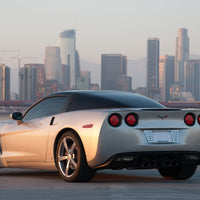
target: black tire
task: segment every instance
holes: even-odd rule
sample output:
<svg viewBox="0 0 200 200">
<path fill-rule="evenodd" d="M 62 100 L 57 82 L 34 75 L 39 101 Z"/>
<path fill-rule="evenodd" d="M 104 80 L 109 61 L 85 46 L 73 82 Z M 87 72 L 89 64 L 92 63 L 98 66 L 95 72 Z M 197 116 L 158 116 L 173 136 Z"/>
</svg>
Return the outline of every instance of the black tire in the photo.
<svg viewBox="0 0 200 200">
<path fill-rule="evenodd" d="M 196 170 L 197 166 L 198 165 L 180 165 L 176 167 L 163 168 L 159 168 L 158 170 L 162 177 L 163 176 L 165 179 L 170 180 L 185 180 L 190 178 L 191 177 L 192 177 Z"/>
<path fill-rule="evenodd" d="M 75 132 L 71 131 L 66 131 L 61 137 L 58 142 L 58 144 L 56 150 L 56 165 L 61 176 L 65 181 L 70 182 L 86 182 L 90 180 L 94 177 L 95 173 L 95 171 L 90 168 L 87 163 L 85 154 L 84 149 L 82 143 L 80 139 Z"/>
</svg>

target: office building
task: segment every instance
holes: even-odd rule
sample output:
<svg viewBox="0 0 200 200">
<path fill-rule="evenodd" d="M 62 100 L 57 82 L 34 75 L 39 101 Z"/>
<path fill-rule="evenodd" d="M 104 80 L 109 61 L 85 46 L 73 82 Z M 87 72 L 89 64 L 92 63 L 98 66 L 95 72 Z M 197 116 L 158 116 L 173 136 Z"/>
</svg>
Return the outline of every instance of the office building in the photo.
<svg viewBox="0 0 200 200">
<path fill-rule="evenodd" d="M 59 34 L 59 38 L 58 45 L 60 48 L 62 64 L 66 65 L 70 65 L 70 87 L 71 89 L 75 89 L 76 85 L 75 86 L 76 80 L 76 76 L 77 72 L 76 71 L 76 41 L 75 30 L 65 30 Z"/>
<path fill-rule="evenodd" d="M 129 92 L 133 89 L 130 88 L 132 88 L 131 84 L 132 82 L 132 78 L 128 76 L 124 75 L 120 75 L 122 76 L 118 77 L 117 82 L 117 86 L 119 91 L 125 91 Z"/>
<path fill-rule="evenodd" d="M 46 80 L 45 83 L 45 93 L 47 96 L 51 94 L 56 93 L 58 90 L 58 86 L 59 88 L 58 84 L 59 85 L 57 80 Z"/>
<path fill-rule="evenodd" d="M 99 84 L 95 83 L 91 83 L 90 90 L 99 90 Z"/>
<path fill-rule="evenodd" d="M 69 90 L 70 88 L 70 65 L 66 65 L 62 64 L 63 79 L 63 87 L 62 85 L 63 90 Z"/>
<path fill-rule="evenodd" d="M 174 83 L 174 74 L 175 58 L 174 56 L 170 56 L 166 55 L 167 56 L 160 56 L 159 63 L 159 86 L 161 93 L 161 97 L 160 101 L 162 102 L 166 102 L 170 100 L 170 88 Z"/>
<path fill-rule="evenodd" d="M 90 90 L 91 82 L 91 73 L 88 71 L 81 71 L 81 75 L 78 79 L 77 77 L 76 83 L 78 91 L 79 90 Z"/>
<path fill-rule="evenodd" d="M 147 80 L 148 96 L 156 100 L 160 100 L 159 80 L 159 39 L 157 38 L 149 38 L 147 42 Z"/>
<path fill-rule="evenodd" d="M 37 99 L 36 94 L 36 69 L 30 65 L 26 65 L 22 68 L 20 68 L 20 75 L 19 73 L 20 81 L 20 96 L 20 100 L 35 100 Z"/>
<path fill-rule="evenodd" d="M 150 88 L 159 88 L 159 39 L 157 38 L 150 38 L 152 39 L 148 39 L 147 50 L 147 87 Z"/>
<path fill-rule="evenodd" d="M 187 29 L 183 28 L 179 28 L 181 29 L 178 29 L 178 36 L 176 39 L 176 48 L 175 65 L 175 81 L 178 85 L 179 89 L 179 91 L 184 92 L 186 91 L 186 68 L 188 67 L 189 63 L 189 40 L 188 33 Z"/>
<path fill-rule="evenodd" d="M 200 99 L 200 60 L 189 60 L 189 65 L 186 70 L 186 91 L 191 93 L 195 100 L 199 101 Z"/>
<path fill-rule="evenodd" d="M 10 68 L 4 65 L 5 64 L 0 64 L 0 101 L 10 100 Z"/>
<path fill-rule="evenodd" d="M 60 48 L 58 47 L 52 47 L 48 46 L 50 47 L 46 47 L 45 54 L 45 59 L 44 63 L 46 74 L 46 79 L 49 80 L 57 80 L 59 86 L 58 89 L 62 90 L 63 78 L 62 68 L 60 54 Z"/>
<path fill-rule="evenodd" d="M 75 54 L 75 80 L 76 80 L 81 77 L 81 72 L 80 69 L 81 71 L 80 66 L 80 59 L 78 51 L 76 49 Z"/>
<path fill-rule="evenodd" d="M 124 88 L 130 88 L 130 84 L 131 80 L 130 78 L 125 79 L 127 76 L 127 61 L 126 56 L 124 56 L 120 54 L 102 54 L 101 59 L 101 89 L 104 90 L 121 90 Z M 123 85 L 121 84 L 127 84 L 125 85 L 121 86 Z"/>
<path fill-rule="evenodd" d="M 134 90 L 132 91 L 135 93 L 136 93 L 140 94 L 144 96 L 148 96 L 148 91 L 146 87 L 138 87 Z"/>
<path fill-rule="evenodd" d="M 44 97 L 45 95 L 45 82 L 46 78 L 44 64 L 38 64 L 34 63 L 32 64 L 26 64 L 25 67 L 31 67 L 36 69 L 36 99 L 38 100 Z"/>
</svg>

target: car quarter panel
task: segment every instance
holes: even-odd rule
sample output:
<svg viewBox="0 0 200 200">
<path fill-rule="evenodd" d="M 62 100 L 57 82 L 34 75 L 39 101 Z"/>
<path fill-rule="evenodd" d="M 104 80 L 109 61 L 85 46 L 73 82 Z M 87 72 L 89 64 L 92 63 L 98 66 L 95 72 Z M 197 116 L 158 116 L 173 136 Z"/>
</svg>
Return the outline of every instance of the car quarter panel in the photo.
<svg viewBox="0 0 200 200">
<path fill-rule="evenodd" d="M 79 110 L 81 111 L 76 111 L 68 112 L 56 115 L 53 123 L 50 129 L 50 133 L 48 145 L 47 160 L 48 161 L 52 161 L 54 158 L 54 146 L 57 135 L 63 130 L 67 129 L 68 130 L 74 130 L 79 136 L 83 144 L 87 160 L 88 161 L 93 160 L 96 154 L 99 138 L 99 134 L 104 120 L 108 113 L 104 110 Z"/>
</svg>

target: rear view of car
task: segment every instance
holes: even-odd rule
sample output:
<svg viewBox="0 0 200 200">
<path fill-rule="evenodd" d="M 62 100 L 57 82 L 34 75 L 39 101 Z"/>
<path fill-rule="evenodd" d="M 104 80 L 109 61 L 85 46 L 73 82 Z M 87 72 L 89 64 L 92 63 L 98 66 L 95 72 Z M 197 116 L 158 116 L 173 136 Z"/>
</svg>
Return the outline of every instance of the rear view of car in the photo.
<svg viewBox="0 0 200 200">
<path fill-rule="evenodd" d="M 184 110 L 161 108 L 163 109 L 129 109 L 111 110 L 104 123 L 100 134 L 99 143 L 97 150 L 97 154 L 95 162 L 97 168 L 103 168 L 120 169 L 124 168 L 131 169 L 151 169 L 155 168 L 158 169 L 161 175 L 166 178 L 175 179 L 186 179 L 191 177 L 194 173 L 198 164 L 200 164 L 200 122 L 199 111 L 195 110 Z"/>
</svg>

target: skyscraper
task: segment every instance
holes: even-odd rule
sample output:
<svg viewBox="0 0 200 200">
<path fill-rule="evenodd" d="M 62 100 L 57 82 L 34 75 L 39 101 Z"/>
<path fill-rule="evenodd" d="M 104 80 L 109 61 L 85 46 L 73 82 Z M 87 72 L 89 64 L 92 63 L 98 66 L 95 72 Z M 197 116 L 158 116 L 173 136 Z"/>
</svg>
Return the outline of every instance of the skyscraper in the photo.
<svg viewBox="0 0 200 200">
<path fill-rule="evenodd" d="M 78 79 L 77 77 L 76 83 L 78 91 L 79 90 L 89 90 L 91 85 L 91 72 L 87 71 L 81 71 L 81 75 Z"/>
<path fill-rule="evenodd" d="M 20 100 L 36 100 L 36 69 L 33 67 L 29 65 L 24 65 L 24 68 L 20 68 Z"/>
<path fill-rule="evenodd" d="M 129 87 L 131 84 L 131 77 L 125 80 L 125 77 L 127 77 L 127 67 L 126 56 L 124 56 L 120 54 L 102 54 L 101 59 L 101 89 L 104 90 L 120 90 L 124 88 L 130 88 L 131 91 L 131 88 Z M 122 84 L 125 84 L 129 86 L 125 86 Z"/>
<path fill-rule="evenodd" d="M 75 76 L 75 80 L 76 80 L 81 77 L 80 64 L 80 59 L 78 51 L 76 49 L 75 54 L 75 72 L 76 72 Z"/>
<path fill-rule="evenodd" d="M 186 70 L 186 91 L 191 93 L 194 98 L 199 101 L 200 99 L 200 60 L 190 60 L 189 63 L 189 65 Z"/>
<path fill-rule="evenodd" d="M 75 86 L 76 78 L 76 65 L 75 60 L 76 60 L 75 56 L 76 52 L 76 41 L 75 30 L 66 30 L 62 32 L 61 32 L 59 36 L 59 41 L 58 41 L 61 53 L 61 56 L 62 64 L 66 65 L 70 64 L 70 88 L 73 89 L 77 86 Z"/>
<path fill-rule="evenodd" d="M 174 82 L 174 72 L 175 58 L 174 56 L 170 56 L 166 55 L 167 56 L 160 56 L 159 63 L 159 87 L 161 91 L 161 102 L 166 102 L 170 100 L 170 88 Z"/>
<path fill-rule="evenodd" d="M 147 87 L 150 88 L 158 88 L 159 86 L 159 39 L 157 38 L 150 38 L 149 40 L 148 38 L 147 55 Z"/>
<path fill-rule="evenodd" d="M 158 99 L 159 93 L 159 39 L 157 38 L 149 38 L 147 44 L 147 80 L 148 96 L 156 100 L 160 100 Z"/>
<path fill-rule="evenodd" d="M 189 40 L 188 33 L 187 29 L 183 28 L 179 28 L 181 29 L 178 29 L 178 36 L 176 39 L 176 49 L 175 66 L 175 82 L 177 82 L 179 89 L 181 92 L 185 92 L 186 90 L 186 68 L 188 67 L 189 63 Z"/>
<path fill-rule="evenodd" d="M 0 64 L 0 100 L 2 101 L 6 100 L 10 100 L 10 68 L 4 65 L 5 64 Z"/>
<path fill-rule="evenodd" d="M 44 64 L 37 64 L 33 63 L 35 64 L 26 64 L 25 67 L 29 67 L 28 66 L 36 69 L 36 96 L 37 100 L 38 100 L 44 97 L 45 95 L 45 82 L 46 78 Z"/>
<path fill-rule="evenodd" d="M 60 89 L 62 89 L 63 79 L 62 67 L 61 63 L 60 52 L 60 48 L 58 47 L 46 47 L 45 54 L 45 59 L 44 64 L 46 72 L 46 79 L 49 80 L 56 80 L 58 83 Z"/>
<path fill-rule="evenodd" d="M 70 67 L 71 66 L 62 64 L 63 79 L 63 90 L 69 90 L 70 88 Z"/>
<path fill-rule="evenodd" d="M 117 89 L 120 91 L 129 91 L 129 93 L 132 89 L 131 82 L 132 84 L 132 77 L 131 77 L 124 75 L 120 75 L 122 76 L 118 77 L 117 84 Z"/>
</svg>

